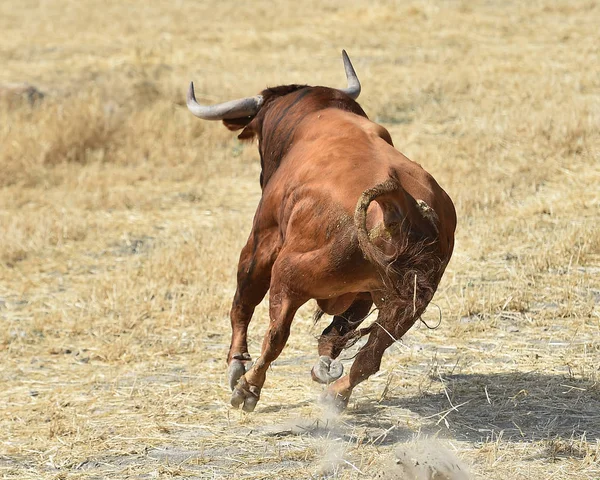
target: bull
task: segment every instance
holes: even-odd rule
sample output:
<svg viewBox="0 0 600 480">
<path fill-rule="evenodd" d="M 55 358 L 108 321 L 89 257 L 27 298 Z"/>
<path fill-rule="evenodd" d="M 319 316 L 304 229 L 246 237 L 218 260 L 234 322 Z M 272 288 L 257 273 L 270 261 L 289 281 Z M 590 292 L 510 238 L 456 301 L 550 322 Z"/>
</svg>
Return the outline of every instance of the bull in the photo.
<svg viewBox="0 0 600 480">
<path fill-rule="evenodd" d="M 429 173 L 395 149 L 389 131 L 371 121 L 356 100 L 362 88 L 348 56 L 344 50 L 342 54 L 348 84 L 347 88 L 337 89 L 320 86 L 288 85 L 265 89 L 259 95 L 210 106 L 197 103 L 192 82 L 187 94 L 187 106 L 194 115 L 205 120 L 221 120 L 229 130 L 241 130 L 240 140 L 257 139 L 261 164 L 260 185 L 262 192 L 248 240 L 241 252 L 237 273 L 237 287 L 230 314 L 232 334 L 227 361 L 232 405 L 252 412 L 259 400 L 269 366 L 281 353 L 288 339 L 296 310 L 310 300 L 315 298 L 321 313 L 332 315 L 334 319 L 318 339 L 318 359 L 311 372 L 313 380 L 327 385 L 325 396 L 341 409 L 345 408 L 354 388 L 379 370 L 383 351 L 404 335 L 423 313 L 433 296 L 453 251 L 456 214 L 452 200 Z M 260 356 L 252 365 L 247 343 L 247 331 L 255 309 L 269 291 L 269 325 L 264 337 Z M 364 336 L 369 337 L 357 354 L 348 374 L 343 376 L 343 366 L 337 359 L 343 349 Z M 376 320 L 366 327 L 360 327 L 374 305 L 378 313 Z"/>
</svg>

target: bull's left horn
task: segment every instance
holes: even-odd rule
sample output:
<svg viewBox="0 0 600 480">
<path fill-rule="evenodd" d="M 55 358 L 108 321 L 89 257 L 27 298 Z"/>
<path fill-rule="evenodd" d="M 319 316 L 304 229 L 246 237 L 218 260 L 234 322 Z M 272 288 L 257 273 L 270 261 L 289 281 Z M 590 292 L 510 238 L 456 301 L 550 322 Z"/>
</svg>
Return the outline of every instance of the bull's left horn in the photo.
<svg viewBox="0 0 600 480">
<path fill-rule="evenodd" d="M 205 106 L 198 103 L 195 97 L 193 82 L 191 82 L 187 94 L 187 106 L 191 113 L 200 118 L 207 120 L 221 120 L 241 118 L 255 115 L 259 110 L 263 102 L 263 97 L 258 95 L 209 106 Z"/>
<path fill-rule="evenodd" d="M 347 76 L 348 88 L 340 90 L 350 96 L 351 98 L 356 100 L 360 94 L 361 90 L 361 86 L 355 71 L 346 51 L 342 49 L 342 54 L 346 76 Z"/>
</svg>

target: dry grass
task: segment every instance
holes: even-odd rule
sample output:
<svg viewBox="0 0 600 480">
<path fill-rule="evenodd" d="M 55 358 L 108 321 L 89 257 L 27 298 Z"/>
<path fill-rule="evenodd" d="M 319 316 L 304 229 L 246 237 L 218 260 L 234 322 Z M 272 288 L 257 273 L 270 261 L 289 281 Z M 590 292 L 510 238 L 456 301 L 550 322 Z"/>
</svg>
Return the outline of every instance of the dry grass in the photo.
<svg viewBox="0 0 600 480">
<path fill-rule="evenodd" d="M 281 2 L 258 5 L 236 2 L 6 1 L 0 3 L 0 83 L 29 82 L 47 94 L 37 105 L 0 99 L 0 477 L 19 479 L 193 477 L 206 478 L 374 478 L 398 444 L 437 437 L 471 468 L 474 479 L 596 479 L 600 478 L 600 79 L 598 75 L 600 6 L 593 1 L 479 2 Z M 265 86 L 297 82 L 344 86 L 339 50 L 347 47 L 363 84 L 361 103 L 370 116 L 388 126 L 398 147 L 433 173 L 456 201 L 459 223 L 456 252 L 434 301 L 444 314 L 438 330 L 416 327 L 385 355 L 382 372 L 357 390 L 347 414 L 331 419 L 315 402 L 321 390 L 309 380 L 319 329 L 311 326 L 310 307 L 298 314 L 288 346 L 271 372 L 255 415 L 229 409 L 224 363 L 229 334 L 227 315 L 234 288 L 235 265 L 260 194 L 256 148 L 243 146 L 220 125 L 203 123 L 189 115 L 182 104 L 188 80 L 194 79 L 202 101 L 218 101 L 256 93 Z M 251 352 L 256 356 L 267 320 L 264 304 L 251 325 Z M 434 306 L 425 317 L 434 324 L 438 314 Z"/>
</svg>

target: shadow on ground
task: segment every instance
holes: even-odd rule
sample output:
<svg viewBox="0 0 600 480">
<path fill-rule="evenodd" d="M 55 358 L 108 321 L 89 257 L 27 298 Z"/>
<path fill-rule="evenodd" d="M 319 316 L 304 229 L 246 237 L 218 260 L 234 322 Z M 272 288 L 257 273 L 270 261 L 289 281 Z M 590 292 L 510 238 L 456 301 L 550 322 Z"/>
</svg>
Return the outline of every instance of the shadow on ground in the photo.
<svg viewBox="0 0 600 480">
<path fill-rule="evenodd" d="M 476 442 L 496 441 L 500 436 L 506 442 L 533 442 L 558 439 L 586 439 L 590 441 L 600 437 L 600 384 L 556 375 L 514 372 L 487 374 L 460 374 L 431 379 L 433 390 L 443 390 L 437 394 L 426 394 L 407 397 L 401 395 L 378 402 L 367 402 L 347 411 L 342 417 L 324 415 L 320 418 L 291 418 L 285 423 L 260 429 L 261 433 L 270 436 L 300 435 L 316 438 L 335 437 L 352 443 L 360 436 L 360 441 L 380 445 L 390 445 L 411 439 L 415 434 L 414 425 L 421 423 L 419 430 L 421 434 Z M 404 425 L 408 410 L 415 421 L 412 429 Z"/>
<path fill-rule="evenodd" d="M 381 404 L 390 407 L 397 407 L 410 410 L 426 420 L 425 430 L 429 433 L 447 434 L 460 440 L 479 441 L 493 440 L 501 435 L 504 440 L 528 442 L 557 438 L 585 437 L 590 440 L 600 437 L 600 385 L 592 382 L 566 378 L 562 376 L 517 372 L 491 374 L 451 375 L 431 381 L 442 383 L 444 391 L 438 394 L 423 395 L 385 400 Z"/>
</svg>

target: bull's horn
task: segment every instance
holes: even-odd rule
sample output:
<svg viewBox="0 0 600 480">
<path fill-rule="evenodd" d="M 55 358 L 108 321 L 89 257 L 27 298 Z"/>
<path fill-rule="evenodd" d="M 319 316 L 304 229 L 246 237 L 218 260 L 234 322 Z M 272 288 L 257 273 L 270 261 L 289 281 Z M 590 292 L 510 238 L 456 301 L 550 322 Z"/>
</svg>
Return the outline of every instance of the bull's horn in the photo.
<svg viewBox="0 0 600 480">
<path fill-rule="evenodd" d="M 207 120 L 220 120 L 240 118 L 255 115 L 260 108 L 263 102 L 263 97 L 260 95 L 244 98 L 210 106 L 205 106 L 198 103 L 195 97 L 193 82 L 191 81 L 187 95 L 187 106 L 191 113 L 200 118 Z"/>
<path fill-rule="evenodd" d="M 360 94 L 361 90 L 361 86 L 355 71 L 351 62 L 345 50 L 342 50 L 343 61 L 348 83 L 348 88 L 339 90 L 345 93 L 353 99 L 357 99 Z"/>
</svg>

